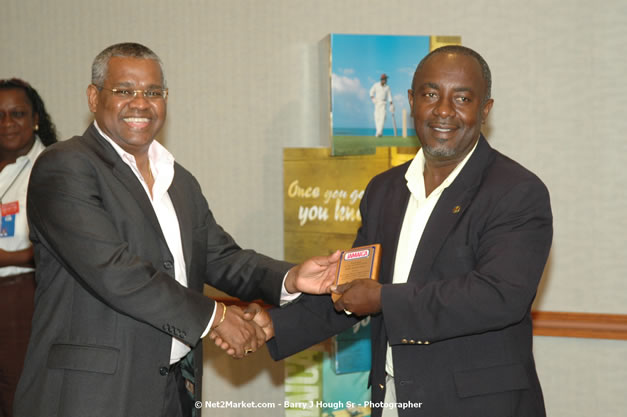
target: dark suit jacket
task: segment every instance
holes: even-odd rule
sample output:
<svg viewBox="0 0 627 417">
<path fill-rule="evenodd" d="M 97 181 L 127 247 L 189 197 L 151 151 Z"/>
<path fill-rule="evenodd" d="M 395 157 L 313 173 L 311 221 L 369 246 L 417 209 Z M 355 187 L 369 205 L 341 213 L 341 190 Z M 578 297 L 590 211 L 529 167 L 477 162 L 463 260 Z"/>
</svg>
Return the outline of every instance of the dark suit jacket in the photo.
<svg viewBox="0 0 627 417">
<path fill-rule="evenodd" d="M 174 279 L 173 259 L 147 195 L 133 172 L 92 125 L 83 135 L 51 146 L 39 157 L 31 175 L 27 204 L 31 235 L 35 251 L 37 285 L 32 335 L 15 402 L 15 417 L 155 417 L 162 410 L 172 337 L 176 337 L 194 348 L 192 352 L 196 383 L 196 398 L 201 394 L 202 346 L 199 340 L 213 312 L 214 302 L 201 294 L 205 283 L 245 300 L 261 298 L 275 305 L 279 302 L 282 279 L 290 265 L 238 247 L 231 237 L 216 223 L 194 177 L 177 163 L 169 193 L 179 221 L 188 281 L 187 289 Z"/>
<path fill-rule="evenodd" d="M 392 346 L 396 389 L 398 402 L 422 402 L 420 408 L 399 410 L 399 416 L 470 417 L 545 416 L 543 398 L 532 355 L 532 327 L 530 310 L 548 255 L 552 238 L 552 216 L 547 188 L 535 175 L 495 150 L 481 137 L 475 151 L 454 182 L 443 192 L 428 221 L 414 258 L 407 284 L 391 284 L 396 249 L 409 194 L 404 176 L 409 163 L 396 167 L 377 176 L 368 185 L 361 203 L 362 224 L 354 246 L 372 243 L 382 243 L 382 262 L 380 271 L 382 312 L 372 317 L 372 369 L 370 377 L 373 403 L 384 400 L 386 341 Z M 334 312 L 329 296 L 303 296 L 299 301 L 285 308 L 272 310 L 276 336 L 268 346 L 275 360 L 295 353 L 348 327 L 358 319 Z M 380 416 L 381 408 L 373 408 L 373 416 Z"/>
</svg>

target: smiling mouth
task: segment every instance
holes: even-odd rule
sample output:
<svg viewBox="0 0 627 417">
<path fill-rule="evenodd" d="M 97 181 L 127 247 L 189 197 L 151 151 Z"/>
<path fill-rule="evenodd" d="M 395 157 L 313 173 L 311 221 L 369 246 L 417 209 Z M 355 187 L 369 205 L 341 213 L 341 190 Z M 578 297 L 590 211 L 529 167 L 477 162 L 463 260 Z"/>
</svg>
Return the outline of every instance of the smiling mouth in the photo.
<svg viewBox="0 0 627 417">
<path fill-rule="evenodd" d="M 150 118 L 136 117 L 125 117 L 124 119 L 123 117 L 124 122 L 130 126 L 130 127 L 139 129 L 144 128 L 148 126 L 150 122 Z"/>
<path fill-rule="evenodd" d="M 445 134 L 453 132 L 458 129 L 457 128 L 456 126 L 448 125 L 435 124 L 431 124 L 430 126 L 429 124 L 430 129 L 438 133 L 442 133 Z"/>
</svg>

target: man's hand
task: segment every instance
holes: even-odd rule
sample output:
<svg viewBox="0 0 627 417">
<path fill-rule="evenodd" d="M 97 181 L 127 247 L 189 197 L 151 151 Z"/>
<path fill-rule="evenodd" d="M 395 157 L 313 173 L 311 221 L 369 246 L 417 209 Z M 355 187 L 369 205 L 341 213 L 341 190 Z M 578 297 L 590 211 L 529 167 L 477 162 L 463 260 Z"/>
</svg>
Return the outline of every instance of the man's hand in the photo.
<svg viewBox="0 0 627 417">
<path fill-rule="evenodd" d="M 285 283 L 285 288 L 290 293 L 302 292 L 312 294 L 322 294 L 331 292 L 329 288 L 334 282 L 340 257 L 340 251 L 337 251 L 329 256 L 325 256 L 313 257 L 289 270 Z"/>
<path fill-rule="evenodd" d="M 331 292 L 342 295 L 334 304 L 334 308 L 338 311 L 345 311 L 348 313 L 353 313 L 358 316 L 364 316 L 377 313 L 381 311 L 381 289 L 382 285 L 371 279 L 358 279 L 342 285 L 331 287 Z"/>
<path fill-rule="evenodd" d="M 256 325 L 261 328 L 264 333 L 266 342 L 274 336 L 274 329 L 272 320 L 268 312 L 258 304 L 254 303 L 250 303 L 244 311 L 244 318 L 248 320 L 253 320 Z"/>
<path fill-rule="evenodd" d="M 257 331 L 257 337 L 261 345 L 268 340 L 274 337 L 274 332 L 273 323 L 268 312 L 259 305 L 255 303 L 250 303 L 244 311 L 244 319 L 250 321 L 255 324 L 255 327 Z M 233 356 L 234 350 L 229 344 L 229 343 L 222 339 L 217 333 L 211 332 L 209 337 L 220 347 L 224 350 L 226 350 L 229 355 Z"/>
<path fill-rule="evenodd" d="M 222 316 L 222 311 L 217 311 L 215 321 L 216 325 L 210 331 L 209 336 L 216 344 L 234 358 L 241 358 L 252 352 L 256 351 L 258 347 L 262 346 L 265 341 L 265 334 L 263 330 L 252 321 L 246 320 L 242 309 L 236 306 L 225 307 L 226 309 L 224 321 L 220 322 L 217 318 Z"/>
</svg>

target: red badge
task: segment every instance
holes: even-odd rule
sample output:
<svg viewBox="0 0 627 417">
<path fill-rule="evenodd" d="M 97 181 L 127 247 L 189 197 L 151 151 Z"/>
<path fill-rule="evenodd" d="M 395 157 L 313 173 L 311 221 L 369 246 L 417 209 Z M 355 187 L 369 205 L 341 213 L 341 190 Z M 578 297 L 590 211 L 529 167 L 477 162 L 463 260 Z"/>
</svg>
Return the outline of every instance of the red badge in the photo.
<svg viewBox="0 0 627 417">
<path fill-rule="evenodd" d="M 7 203 L 3 203 L 1 206 L 1 215 L 2 217 L 15 214 L 19 212 L 19 201 L 15 201 L 13 202 Z"/>
</svg>

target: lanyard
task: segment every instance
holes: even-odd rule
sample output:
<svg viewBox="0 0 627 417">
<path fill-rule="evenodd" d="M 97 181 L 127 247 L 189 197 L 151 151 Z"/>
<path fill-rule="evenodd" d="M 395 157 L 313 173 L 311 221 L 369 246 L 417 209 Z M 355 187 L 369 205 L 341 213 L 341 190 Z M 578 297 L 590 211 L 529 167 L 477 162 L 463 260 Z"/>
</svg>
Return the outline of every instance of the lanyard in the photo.
<svg viewBox="0 0 627 417">
<path fill-rule="evenodd" d="M 0 196 L 0 206 L 2 206 L 2 201 L 4 197 L 14 184 L 17 179 L 24 170 L 27 165 L 28 165 L 29 161 L 27 161 L 21 168 L 17 174 L 8 186 Z"/>
</svg>

